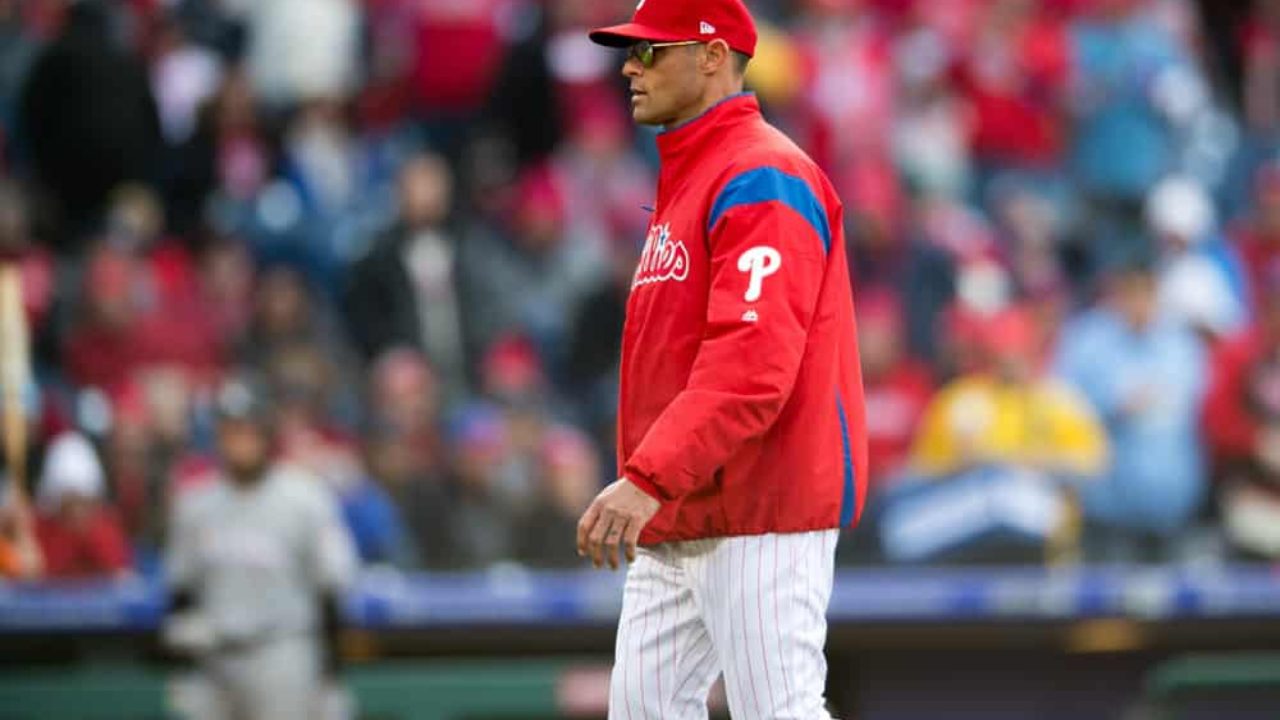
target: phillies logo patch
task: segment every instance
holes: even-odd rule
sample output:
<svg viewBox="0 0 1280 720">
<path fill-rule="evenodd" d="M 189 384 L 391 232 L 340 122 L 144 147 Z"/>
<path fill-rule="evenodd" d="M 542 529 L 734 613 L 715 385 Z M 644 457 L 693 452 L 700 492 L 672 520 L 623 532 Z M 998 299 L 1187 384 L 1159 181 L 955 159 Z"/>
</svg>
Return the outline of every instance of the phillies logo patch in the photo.
<svg viewBox="0 0 1280 720">
<path fill-rule="evenodd" d="M 650 228 L 632 285 L 633 289 L 644 285 L 669 281 L 684 281 L 688 276 L 690 264 L 689 254 L 684 244 L 671 238 L 670 223 L 659 225 L 654 225 Z"/>
<path fill-rule="evenodd" d="M 737 265 L 739 271 L 750 275 L 748 288 L 744 296 L 745 302 L 755 302 L 761 297 L 764 279 L 776 273 L 782 265 L 782 257 L 777 249 L 767 246 L 756 246 L 744 252 L 740 257 Z"/>
</svg>

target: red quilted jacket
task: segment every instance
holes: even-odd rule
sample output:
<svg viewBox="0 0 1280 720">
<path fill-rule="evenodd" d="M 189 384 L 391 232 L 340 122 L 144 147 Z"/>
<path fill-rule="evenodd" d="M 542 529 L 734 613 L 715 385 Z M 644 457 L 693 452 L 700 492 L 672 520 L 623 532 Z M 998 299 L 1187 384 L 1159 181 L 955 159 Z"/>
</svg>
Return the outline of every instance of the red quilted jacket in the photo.
<svg viewBox="0 0 1280 720">
<path fill-rule="evenodd" d="M 622 352 L 618 452 L 622 475 L 662 502 L 662 508 L 643 533 L 640 543 L 832 528 L 854 524 L 862 509 L 867 471 L 864 404 L 840 202 L 826 177 L 798 147 L 762 119 L 755 96 L 744 94 L 727 99 L 698 118 L 658 136 L 661 166 L 656 207 L 628 302 Z"/>
</svg>

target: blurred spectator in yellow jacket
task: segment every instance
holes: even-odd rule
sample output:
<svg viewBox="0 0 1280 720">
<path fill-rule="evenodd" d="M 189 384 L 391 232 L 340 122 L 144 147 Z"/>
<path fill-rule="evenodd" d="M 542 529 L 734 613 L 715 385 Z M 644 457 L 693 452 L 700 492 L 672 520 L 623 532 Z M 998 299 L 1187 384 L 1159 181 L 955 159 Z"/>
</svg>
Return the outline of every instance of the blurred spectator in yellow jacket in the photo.
<svg viewBox="0 0 1280 720">
<path fill-rule="evenodd" d="M 951 382 L 940 391 L 926 410 L 912 450 L 912 463 L 917 474 L 929 477 L 946 476 L 981 465 L 1008 465 L 1037 470 L 1054 476 L 1081 479 L 1094 478 L 1104 471 L 1109 458 L 1105 431 L 1085 399 L 1062 381 L 1042 374 L 1037 349 L 1037 334 L 1032 317 L 1021 309 L 1009 309 L 984 322 L 980 332 L 984 367 Z"/>
</svg>

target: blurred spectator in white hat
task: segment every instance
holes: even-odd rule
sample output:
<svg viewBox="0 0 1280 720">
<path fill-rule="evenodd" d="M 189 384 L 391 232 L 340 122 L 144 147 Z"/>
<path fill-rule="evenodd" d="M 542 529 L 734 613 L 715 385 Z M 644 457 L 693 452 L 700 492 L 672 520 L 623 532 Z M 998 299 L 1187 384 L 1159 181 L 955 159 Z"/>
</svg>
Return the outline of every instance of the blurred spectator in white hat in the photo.
<svg viewBox="0 0 1280 720">
<path fill-rule="evenodd" d="M 254 84 L 265 101 L 278 108 L 287 108 L 306 100 L 349 97 L 356 87 L 360 18 L 358 4 L 349 0 L 256 0 L 243 3 L 249 32 L 248 62 Z"/>
<path fill-rule="evenodd" d="M 1157 241 L 1162 258 L 1159 283 L 1159 306 L 1162 311 L 1212 338 L 1218 338 L 1239 330 L 1247 319 L 1247 310 L 1243 267 L 1234 249 L 1220 239 L 1217 229 L 1217 214 L 1211 198 L 1202 184 L 1190 177 L 1174 176 L 1164 180 L 1154 188 L 1147 200 L 1146 217 L 1148 228 Z"/>
<path fill-rule="evenodd" d="M 119 576 L 129 572 L 131 560 L 122 524 L 113 506 L 105 498 L 105 475 L 96 451 L 87 439 L 78 433 L 68 432 L 54 439 L 47 454 L 37 493 L 38 514 L 36 532 L 45 559 L 47 576 L 55 578 L 65 577 Z"/>
</svg>

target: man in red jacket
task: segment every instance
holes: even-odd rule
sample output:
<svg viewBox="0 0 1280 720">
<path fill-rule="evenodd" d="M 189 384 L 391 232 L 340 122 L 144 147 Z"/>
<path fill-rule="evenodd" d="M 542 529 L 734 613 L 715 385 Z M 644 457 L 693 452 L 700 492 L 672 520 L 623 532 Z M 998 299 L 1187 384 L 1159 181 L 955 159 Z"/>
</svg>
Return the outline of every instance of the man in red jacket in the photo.
<svg viewBox="0 0 1280 720">
<path fill-rule="evenodd" d="M 621 550 L 632 562 L 628 572 L 611 690 L 610 717 L 705 717 L 706 691 L 722 672 L 734 717 L 824 717 L 826 618 L 838 530 L 855 522 L 862 508 L 867 464 L 863 399 L 840 202 L 827 179 L 798 147 L 762 119 L 756 98 L 742 92 L 743 74 L 758 35 L 742 0 L 642 0 L 631 22 L 591 32 L 596 43 L 629 49 L 622 73 L 630 80 L 634 120 L 666 128 L 658 138 L 661 161 L 656 207 L 628 301 L 622 349 L 618 449 L 622 477 L 599 494 L 578 524 L 578 552 L 616 568 Z"/>
</svg>

